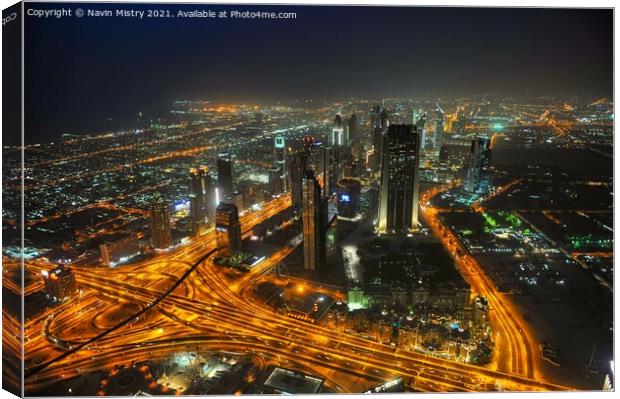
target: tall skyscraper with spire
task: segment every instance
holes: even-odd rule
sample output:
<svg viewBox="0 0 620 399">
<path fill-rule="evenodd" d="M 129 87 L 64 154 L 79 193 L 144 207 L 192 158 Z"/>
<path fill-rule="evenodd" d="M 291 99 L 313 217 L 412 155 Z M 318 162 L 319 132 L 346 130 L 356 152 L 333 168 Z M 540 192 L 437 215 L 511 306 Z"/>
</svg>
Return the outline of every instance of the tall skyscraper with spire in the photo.
<svg viewBox="0 0 620 399">
<path fill-rule="evenodd" d="M 288 183 L 288 170 L 286 166 L 286 145 L 285 138 L 281 136 L 276 136 L 274 142 L 275 166 L 278 170 L 282 193 L 289 190 Z"/>
<path fill-rule="evenodd" d="M 417 132 L 420 137 L 420 150 L 424 150 L 426 143 L 426 131 L 425 127 L 426 123 L 426 114 L 420 110 L 417 112 L 414 111 L 413 118 L 414 122 L 413 122 L 416 127 Z"/>
<path fill-rule="evenodd" d="M 437 105 L 435 120 L 435 130 L 433 140 L 433 150 L 439 150 L 443 144 L 444 126 L 444 113 L 442 109 Z"/>
<path fill-rule="evenodd" d="M 390 125 L 387 132 L 383 138 L 383 151 L 381 159 L 381 181 L 377 227 L 379 234 L 407 232 L 418 229 L 419 166 L 420 138 L 414 125 Z"/>
</svg>

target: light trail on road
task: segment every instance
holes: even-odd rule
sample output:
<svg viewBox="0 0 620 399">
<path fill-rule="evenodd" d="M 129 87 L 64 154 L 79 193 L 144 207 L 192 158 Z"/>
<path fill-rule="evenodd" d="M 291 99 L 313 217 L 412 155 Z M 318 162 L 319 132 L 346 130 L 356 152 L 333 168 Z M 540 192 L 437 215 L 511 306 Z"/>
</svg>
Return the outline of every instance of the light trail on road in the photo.
<svg viewBox="0 0 620 399">
<path fill-rule="evenodd" d="M 407 351 L 284 316 L 250 297 L 250 287 L 266 278 L 265 274 L 289 254 L 289 249 L 282 248 L 263 261 L 254 272 L 232 281 L 225 277 L 222 269 L 214 265 L 210 257 L 215 249 L 214 232 L 202 236 L 192 239 L 189 244 L 159 255 L 153 259 L 113 269 L 83 266 L 75 267 L 76 277 L 84 292 L 80 315 L 70 306 L 50 310 L 52 333 L 44 340 L 41 327 L 45 322 L 42 317 L 28 324 L 27 357 L 35 347 L 38 354 L 63 352 L 38 364 L 28 363 L 27 384 L 30 390 L 67 377 L 69 369 L 79 369 L 78 375 L 91 371 L 110 368 L 121 359 L 156 359 L 152 352 L 155 345 L 163 358 L 179 350 L 179 342 L 193 339 L 198 346 L 207 345 L 211 340 L 232 337 L 219 349 L 233 345 L 242 352 L 259 351 L 276 355 L 284 362 L 307 365 L 308 369 L 318 367 L 340 375 L 342 387 L 351 390 L 359 389 L 354 381 L 382 382 L 402 376 L 409 390 L 434 391 L 482 391 L 499 388 L 512 391 L 563 390 L 567 388 L 519 375 L 456 362 Z M 262 210 L 241 216 L 242 232 L 248 232 L 256 225 L 290 206 L 290 196 L 284 196 L 264 205 Z M 139 309 L 113 328 L 101 331 L 101 322 L 116 305 L 123 306 L 134 303 Z M 61 336 L 64 326 L 89 332 L 82 340 L 69 336 Z M 31 261 L 28 266 L 34 273 L 49 267 L 45 262 Z M 107 301 L 110 307 L 92 305 L 94 299 Z M 68 351 L 61 348 L 62 342 L 77 345 Z M 165 338 L 169 343 L 156 343 Z M 160 281 L 174 281 L 173 285 Z"/>
</svg>

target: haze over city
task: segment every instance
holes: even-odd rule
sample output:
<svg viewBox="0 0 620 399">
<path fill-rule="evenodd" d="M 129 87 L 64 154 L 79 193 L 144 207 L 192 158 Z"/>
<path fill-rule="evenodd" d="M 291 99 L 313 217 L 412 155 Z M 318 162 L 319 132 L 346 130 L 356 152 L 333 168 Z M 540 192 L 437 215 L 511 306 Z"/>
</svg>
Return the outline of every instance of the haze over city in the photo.
<svg viewBox="0 0 620 399">
<path fill-rule="evenodd" d="M 335 100 L 361 96 L 373 98 L 428 95 L 452 96 L 494 93 L 511 96 L 576 95 L 595 97 L 612 97 L 612 15 L 605 10 L 475 8 L 367 7 L 332 7 L 324 8 L 287 6 L 259 8 L 296 13 L 296 18 L 283 20 L 245 19 L 218 20 L 155 18 L 140 20 L 118 18 L 111 22 L 106 18 L 64 19 L 60 25 L 56 19 L 27 18 L 26 79 L 25 102 L 26 112 L 37 117 L 26 121 L 29 134 L 25 138 L 32 143 L 53 141 L 62 133 L 99 132 L 104 128 L 134 127 L 139 111 L 151 118 L 166 114 L 166 105 L 183 98 L 265 104 L 288 103 L 293 99 L 320 98 Z M 209 10 L 229 10 L 236 7 L 209 4 Z M 106 9 L 107 5 L 91 4 L 88 9 Z M 174 5 L 174 9 L 194 10 L 193 6 Z M 147 9 L 147 5 L 136 4 L 131 9 Z"/>
</svg>

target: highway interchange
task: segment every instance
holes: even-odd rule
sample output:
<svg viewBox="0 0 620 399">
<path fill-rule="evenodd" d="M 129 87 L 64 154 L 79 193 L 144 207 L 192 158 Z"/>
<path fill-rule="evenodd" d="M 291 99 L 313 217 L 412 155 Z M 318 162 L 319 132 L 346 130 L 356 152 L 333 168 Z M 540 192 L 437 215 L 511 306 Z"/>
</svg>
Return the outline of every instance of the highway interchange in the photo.
<svg viewBox="0 0 620 399">
<path fill-rule="evenodd" d="M 420 198 L 422 216 L 433 232 L 452 254 L 458 267 L 477 293 L 487 298 L 491 308 L 491 321 L 497 334 L 496 357 L 489 367 L 480 367 L 407 351 L 287 317 L 274 311 L 252 296 L 251 287 L 293 250 L 289 246 L 278 250 L 250 272 L 232 279 L 230 273 L 212 262 L 216 252 L 214 233 L 193 239 L 190 243 L 149 260 L 116 268 L 78 266 L 75 271 L 80 292 L 79 297 L 45 311 L 25 323 L 26 392 L 42 392 L 57 381 L 101 370 L 112 370 L 116 365 L 141 361 L 163 359 L 179 351 L 227 351 L 255 354 L 274 364 L 295 368 L 325 378 L 325 387 L 336 392 L 359 392 L 401 376 L 407 391 L 432 391 L 451 392 L 496 390 L 519 391 L 564 390 L 570 388 L 547 383 L 537 367 L 536 344 L 531 333 L 510 302 L 500 295 L 473 257 L 467 254 L 451 232 L 442 224 L 429 200 L 447 187 L 443 186 L 425 191 Z M 283 196 L 267 204 L 260 210 L 241 216 L 242 230 L 246 237 L 253 226 L 290 206 L 290 196 Z M 53 266 L 43 261 L 27 261 L 27 271 L 37 274 Z M 306 286 L 338 297 L 342 294 L 308 282 Z"/>
</svg>

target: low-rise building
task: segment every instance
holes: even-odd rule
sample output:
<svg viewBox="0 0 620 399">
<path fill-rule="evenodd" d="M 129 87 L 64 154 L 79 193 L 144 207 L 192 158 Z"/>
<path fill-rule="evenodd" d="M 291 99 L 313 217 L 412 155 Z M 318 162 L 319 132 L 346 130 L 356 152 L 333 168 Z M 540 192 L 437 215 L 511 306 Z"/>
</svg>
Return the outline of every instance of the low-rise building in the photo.
<svg viewBox="0 0 620 399">
<path fill-rule="evenodd" d="M 141 250 L 136 234 L 130 234 L 125 237 L 114 241 L 106 242 L 100 245 L 101 262 L 105 265 L 111 267 L 113 267 L 120 263 L 123 263 L 140 254 Z"/>
<path fill-rule="evenodd" d="M 319 393 L 322 391 L 324 379 L 306 374 L 301 372 L 277 367 L 275 367 L 263 384 L 261 391 L 264 394 L 282 394 L 286 395 L 295 394 L 312 394 Z"/>
</svg>

